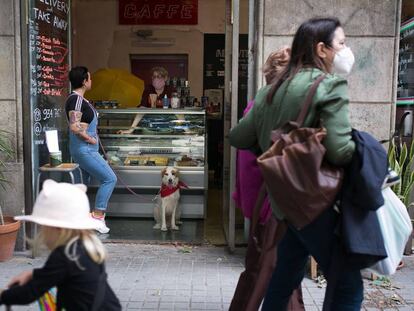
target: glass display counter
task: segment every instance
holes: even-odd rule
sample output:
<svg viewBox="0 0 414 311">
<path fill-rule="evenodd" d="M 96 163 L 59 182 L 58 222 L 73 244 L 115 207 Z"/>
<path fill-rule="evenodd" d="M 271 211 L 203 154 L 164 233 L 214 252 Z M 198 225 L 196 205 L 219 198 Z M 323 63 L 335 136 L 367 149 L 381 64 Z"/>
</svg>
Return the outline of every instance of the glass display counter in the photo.
<svg viewBox="0 0 414 311">
<path fill-rule="evenodd" d="M 188 189 L 182 189 L 180 203 L 183 218 L 204 218 L 208 185 L 207 176 L 206 144 L 205 111 L 200 109 L 151 109 L 139 108 L 137 109 L 99 109 L 99 136 L 108 160 L 118 177 L 118 183 L 109 203 L 108 214 L 114 216 L 152 217 L 154 205 L 153 198 L 159 192 L 161 185 L 161 170 L 168 165 L 178 168 L 181 181 L 188 185 Z M 126 185 L 137 193 L 138 197 L 127 192 Z M 97 181 L 91 180 L 91 188 L 98 185 Z"/>
</svg>

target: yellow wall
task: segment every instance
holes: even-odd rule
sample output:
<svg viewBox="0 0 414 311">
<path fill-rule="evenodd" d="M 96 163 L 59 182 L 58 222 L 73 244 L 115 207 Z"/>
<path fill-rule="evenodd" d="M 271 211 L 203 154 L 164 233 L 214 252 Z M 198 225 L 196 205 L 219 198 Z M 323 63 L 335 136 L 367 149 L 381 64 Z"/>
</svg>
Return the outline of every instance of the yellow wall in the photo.
<svg viewBox="0 0 414 311">
<path fill-rule="evenodd" d="M 203 70 L 203 33 L 224 33 L 225 25 L 225 0 L 199 0 L 199 8 L 198 25 L 190 26 L 142 26 L 138 25 L 128 26 L 118 24 L 118 0 L 72 0 L 72 23 L 73 35 L 72 39 L 73 51 L 73 65 L 86 65 L 92 73 L 100 68 L 108 67 L 130 69 L 129 54 L 189 54 L 189 80 L 193 95 L 199 98 L 202 94 Z M 137 38 L 135 32 L 141 29 L 152 29 L 154 37 L 175 39 L 175 45 L 167 47 L 138 47 L 133 45 Z M 248 0 L 241 0 L 241 33 L 248 33 Z"/>
</svg>

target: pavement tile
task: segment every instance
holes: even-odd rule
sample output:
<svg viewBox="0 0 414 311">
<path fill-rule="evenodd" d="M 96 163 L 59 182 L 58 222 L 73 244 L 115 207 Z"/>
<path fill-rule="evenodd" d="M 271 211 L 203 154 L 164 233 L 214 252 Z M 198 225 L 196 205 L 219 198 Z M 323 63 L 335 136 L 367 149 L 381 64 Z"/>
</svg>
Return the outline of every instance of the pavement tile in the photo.
<svg viewBox="0 0 414 311">
<path fill-rule="evenodd" d="M 157 310 L 159 305 L 159 302 L 144 302 L 142 306 L 142 308 L 151 309 Z"/>
<path fill-rule="evenodd" d="M 223 310 L 223 307 L 221 303 L 216 303 L 206 302 L 206 310 Z"/>
<path fill-rule="evenodd" d="M 178 295 L 176 296 L 174 301 L 177 303 L 189 303 L 191 299 L 191 297 L 189 296 L 182 296 Z"/>
<path fill-rule="evenodd" d="M 145 302 L 159 302 L 161 298 L 160 296 L 148 296 L 148 294 L 145 298 Z"/>
<path fill-rule="evenodd" d="M 208 299 L 204 296 L 192 296 L 191 298 L 191 302 L 198 303 L 204 302 Z"/>
<path fill-rule="evenodd" d="M 174 302 L 176 297 L 176 295 L 162 295 L 161 298 L 161 302 Z"/>
<path fill-rule="evenodd" d="M 141 308 L 143 304 L 143 302 L 128 302 L 127 305 L 127 309 L 135 309 L 133 308 L 137 309 Z"/>
<path fill-rule="evenodd" d="M 206 292 L 207 288 L 207 286 L 205 285 L 193 285 L 192 288 L 194 291 L 202 291 Z"/>
<path fill-rule="evenodd" d="M 204 309 L 205 307 L 205 302 L 191 302 L 190 308 L 192 309 L 190 310 L 197 309 Z"/>
<path fill-rule="evenodd" d="M 174 309 L 182 310 L 187 309 L 191 308 L 190 307 L 190 303 L 188 302 L 175 302 L 174 305 Z M 181 308 L 183 309 L 180 309 Z"/>
<path fill-rule="evenodd" d="M 168 309 L 174 309 L 174 303 L 172 302 L 162 302 L 159 304 L 159 308 L 162 309 L 170 308 Z"/>
</svg>

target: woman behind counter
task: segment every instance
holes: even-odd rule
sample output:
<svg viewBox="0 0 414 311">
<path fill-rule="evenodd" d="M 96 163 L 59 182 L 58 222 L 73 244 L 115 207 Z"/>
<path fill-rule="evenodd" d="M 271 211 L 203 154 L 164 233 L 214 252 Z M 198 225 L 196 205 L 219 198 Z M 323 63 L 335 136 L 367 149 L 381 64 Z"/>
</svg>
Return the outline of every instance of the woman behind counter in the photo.
<svg viewBox="0 0 414 311">
<path fill-rule="evenodd" d="M 145 88 L 142 97 L 140 107 L 151 107 L 151 103 L 150 96 L 152 94 L 156 94 L 157 96 L 156 100 L 162 100 L 166 94 L 168 98 L 171 98 L 171 89 L 165 85 L 168 78 L 168 72 L 165 68 L 161 67 L 153 67 L 151 70 L 152 84 Z"/>
<path fill-rule="evenodd" d="M 165 68 L 161 67 L 153 67 L 151 70 L 152 80 L 152 84 L 144 89 L 142 96 L 141 103 L 138 107 L 146 107 L 150 108 L 155 106 L 156 101 L 163 99 L 165 95 L 169 98 L 171 98 L 171 89 L 165 85 L 168 78 L 168 72 Z M 120 130 L 116 133 L 121 134 L 129 134 L 133 133 L 135 126 L 136 128 L 143 116 L 143 114 L 136 114 L 132 124 L 131 124 L 129 129 L 125 130 Z M 154 96 L 154 106 L 151 105 L 151 96 Z"/>
</svg>

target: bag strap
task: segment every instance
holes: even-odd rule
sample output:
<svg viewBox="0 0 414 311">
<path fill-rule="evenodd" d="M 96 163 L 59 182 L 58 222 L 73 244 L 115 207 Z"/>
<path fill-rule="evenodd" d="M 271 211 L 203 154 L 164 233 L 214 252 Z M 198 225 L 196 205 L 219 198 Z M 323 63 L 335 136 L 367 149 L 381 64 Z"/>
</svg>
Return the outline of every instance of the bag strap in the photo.
<svg viewBox="0 0 414 311">
<path fill-rule="evenodd" d="M 299 127 L 302 127 L 304 120 L 307 115 L 309 108 L 312 104 L 313 98 L 320 83 L 325 79 L 326 75 L 325 74 L 318 76 L 318 77 L 314 82 L 311 87 L 308 93 L 302 106 L 302 108 L 296 120 L 296 124 L 297 123 Z"/>
<path fill-rule="evenodd" d="M 262 209 L 264 201 L 266 197 L 266 186 L 264 182 L 260 189 L 253 212 L 251 224 L 251 231 L 250 233 L 252 237 L 253 242 L 258 252 L 262 252 L 262 246 L 259 241 L 255 231 L 260 219 L 260 213 Z M 270 245 L 269 249 L 275 248 L 277 244 L 281 241 L 287 229 L 287 223 L 282 220 L 278 220 L 276 231 L 273 237 L 268 236 L 265 238 L 272 238 L 272 242 Z M 274 217 L 273 215 L 270 217 Z"/>
<path fill-rule="evenodd" d="M 253 212 L 251 226 L 251 230 L 250 234 L 255 247 L 258 252 L 262 252 L 262 248 L 259 241 L 257 236 L 256 235 L 256 228 L 259 222 L 260 217 L 260 213 L 262 209 L 266 194 L 266 187 L 264 181 L 259 191 L 255 206 Z"/>
<path fill-rule="evenodd" d="M 259 191 L 255 206 L 253 211 L 251 223 L 251 234 L 254 236 L 256 227 L 259 221 L 260 215 L 265 198 L 266 192 L 266 188 L 265 183 L 263 183 Z"/>
</svg>

